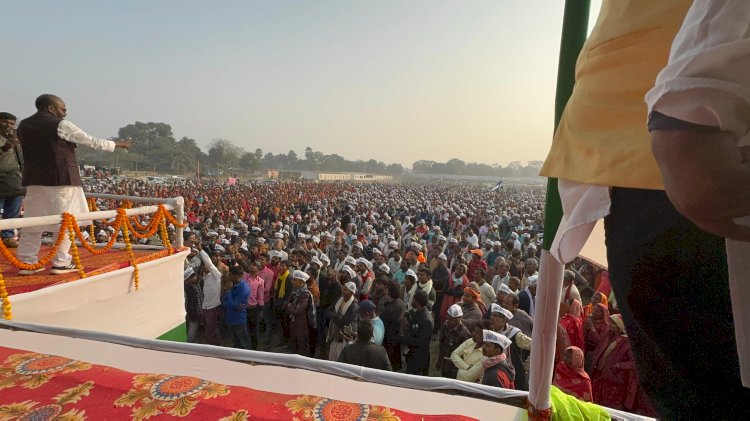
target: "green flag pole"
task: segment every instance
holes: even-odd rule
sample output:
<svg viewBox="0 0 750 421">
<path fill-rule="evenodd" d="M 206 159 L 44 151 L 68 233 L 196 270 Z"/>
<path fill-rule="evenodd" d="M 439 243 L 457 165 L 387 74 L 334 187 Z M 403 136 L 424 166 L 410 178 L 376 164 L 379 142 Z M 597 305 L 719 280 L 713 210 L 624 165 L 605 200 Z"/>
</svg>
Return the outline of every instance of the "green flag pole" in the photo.
<svg viewBox="0 0 750 421">
<path fill-rule="evenodd" d="M 572 93 L 575 82 L 575 65 L 581 49 L 587 37 L 590 6 L 590 0 L 566 0 L 565 4 L 558 67 L 555 108 L 555 115 L 554 128 L 557 129 L 566 105 Z M 545 212 L 543 250 L 550 250 L 553 241 L 563 214 L 558 188 L 558 179 L 549 177 L 547 186 Z"/>
<path fill-rule="evenodd" d="M 538 284 L 534 297 L 535 309 L 532 339 L 533 345 L 530 360 L 528 406 L 530 417 L 537 419 L 549 419 L 551 415 L 551 387 L 560 297 L 562 289 L 563 267 L 562 262 L 557 261 L 549 252 L 563 215 L 562 206 L 558 189 L 557 179 L 549 178 L 548 183 L 545 210 L 544 238 Z M 565 4 L 558 72 L 556 96 L 555 125 L 556 130 L 568 100 L 572 93 L 575 82 L 575 67 L 578 56 L 586 38 L 590 5 L 590 0 L 566 0 Z"/>
</svg>

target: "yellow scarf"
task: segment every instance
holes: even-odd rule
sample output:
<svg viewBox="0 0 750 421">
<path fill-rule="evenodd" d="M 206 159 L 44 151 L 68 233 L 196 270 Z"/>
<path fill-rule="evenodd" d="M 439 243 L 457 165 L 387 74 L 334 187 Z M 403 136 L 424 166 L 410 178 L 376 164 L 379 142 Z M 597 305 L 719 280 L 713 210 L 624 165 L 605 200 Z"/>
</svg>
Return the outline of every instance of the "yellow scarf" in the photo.
<svg viewBox="0 0 750 421">
<path fill-rule="evenodd" d="M 278 298 L 284 298 L 285 296 L 286 290 L 285 288 L 286 280 L 290 272 L 287 270 L 286 272 L 278 276 L 278 277 L 274 286 L 275 290 L 279 291 L 278 292 Z"/>
</svg>

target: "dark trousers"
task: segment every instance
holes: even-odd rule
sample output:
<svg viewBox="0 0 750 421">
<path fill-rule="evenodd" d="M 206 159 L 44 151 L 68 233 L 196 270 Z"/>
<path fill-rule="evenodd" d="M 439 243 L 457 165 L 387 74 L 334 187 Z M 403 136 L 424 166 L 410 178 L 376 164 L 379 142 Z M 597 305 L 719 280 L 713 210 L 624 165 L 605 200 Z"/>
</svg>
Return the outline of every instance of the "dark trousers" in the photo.
<svg viewBox="0 0 750 421">
<path fill-rule="evenodd" d="M 611 214 L 605 218 L 606 243 L 611 283 L 629 335 L 641 386 L 664 419 L 744 419 L 750 412 L 750 390 L 743 388 L 741 384 L 728 285 L 728 272 L 724 240 L 702 231 L 676 211 L 663 191 L 613 188 Z"/>
<path fill-rule="evenodd" d="M 250 338 L 248 330 L 247 325 L 243 323 L 244 324 L 232 325 L 227 325 L 228 328 L 232 335 L 233 339 L 233 348 L 250 349 Z"/>
<path fill-rule="evenodd" d="M 250 306 L 247 311 L 248 329 L 250 337 L 250 349 L 254 350 L 258 350 L 258 343 L 260 335 L 260 328 L 259 317 L 263 307 L 254 306 Z"/>
<path fill-rule="evenodd" d="M 16 196 L 14 197 L 0 198 L 0 207 L 3 210 L 2 219 L 7 219 L 18 218 L 20 215 L 20 211 L 24 197 L 25 196 Z M 12 238 L 16 235 L 13 229 L 7 229 L 0 232 L 2 239 L 8 238 Z"/>
</svg>

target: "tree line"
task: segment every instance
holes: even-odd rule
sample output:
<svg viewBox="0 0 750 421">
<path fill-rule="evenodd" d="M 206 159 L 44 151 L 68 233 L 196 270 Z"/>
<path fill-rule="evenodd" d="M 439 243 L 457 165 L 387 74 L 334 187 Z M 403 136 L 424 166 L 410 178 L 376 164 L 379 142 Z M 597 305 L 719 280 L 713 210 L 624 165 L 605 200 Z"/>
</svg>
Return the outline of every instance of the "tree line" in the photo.
<svg viewBox="0 0 750 421">
<path fill-rule="evenodd" d="M 301 158 L 293 149 L 286 153 L 274 154 L 261 149 L 247 150 L 226 139 L 218 138 L 211 141 L 205 153 L 193 138 L 186 137 L 176 140 L 169 124 L 152 122 L 136 122 L 118 129 L 118 139 L 131 138 L 136 142 L 128 152 L 118 149 L 113 153 L 95 151 L 89 148 L 80 148 L 77 152 L 80 164 L 101 166 L 117 166 L 126 171 L 150 171 L 175 174 L 194 174 L 199 170 L 204 175 L 217 175 L 243 173 L 247 174 L 260 169 L 325 171 L 338 172 L 360 172 L 399 176 L 405 172 L 404 166 L 395 162 L 389 164 L 376 160 L 348 160 L 337 154 L 327 154 L 306 147 Z M 525 167 L 518 161 L 511 162 L 507 167 L 475 163 L 453 159 L 444 163 L 423 160 L 415 161 L 412 169 L 414 173 L 473 175 L 514 176 L 537 176 L 542 161 L 530 161 Z"/>
</svg>

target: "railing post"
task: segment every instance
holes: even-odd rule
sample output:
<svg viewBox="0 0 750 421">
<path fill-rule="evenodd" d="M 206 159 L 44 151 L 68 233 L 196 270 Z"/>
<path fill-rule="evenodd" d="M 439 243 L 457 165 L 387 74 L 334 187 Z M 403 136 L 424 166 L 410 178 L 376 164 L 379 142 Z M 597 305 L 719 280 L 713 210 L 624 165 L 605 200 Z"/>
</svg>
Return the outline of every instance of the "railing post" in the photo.
<svg viewBox="0 0 750 421">
<path fill-rule="evenodd" d="M 174 204 L 175 208 L 176 218 L 181 226 L 184 222 L 184 218 L 185 214 L 184 209 L 184 199 L 181 195 L 175 198 Z M 175 244 L 177 248 L 183 247 L 183 233 L 184 229 L 180 226 L 177 226 L 175 231 L 176 235 Z"/>
</svg>

